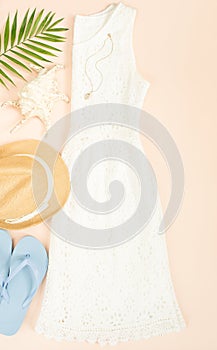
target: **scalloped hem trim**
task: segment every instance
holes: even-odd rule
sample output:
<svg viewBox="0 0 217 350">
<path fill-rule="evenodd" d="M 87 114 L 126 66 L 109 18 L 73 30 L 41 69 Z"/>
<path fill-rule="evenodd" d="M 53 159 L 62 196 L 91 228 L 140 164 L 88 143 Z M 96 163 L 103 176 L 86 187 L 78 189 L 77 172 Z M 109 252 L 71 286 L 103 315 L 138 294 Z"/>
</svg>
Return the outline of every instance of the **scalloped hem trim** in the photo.
<svg viewBox="0 0 217 350">
<path fill-rule="evenodd" d="M 162 336 L 172 332 L 179 332 L 187 327 L 183 319 L 178 324 L 176 320 L 162 320 L 157 322 L 146 324 L 142 324 L 135 326 L 123 328 L 107 329 L 106 330 L 100 329 L 85 330 L 79 329 L 70 329 L 61 325 L 60 327 L 52 327 L 52 325 L 42 326 L 36 326 L 35 331 L 39 334 L 44 336 L 49 339 L 52 339 L 58 341 L 80 342 L 97 343 L 102 346 L 109 345 L 117 345 L 119 342 L 136 341 L 144 339 L 148 339 L 155 336 Z"/>
</svg>

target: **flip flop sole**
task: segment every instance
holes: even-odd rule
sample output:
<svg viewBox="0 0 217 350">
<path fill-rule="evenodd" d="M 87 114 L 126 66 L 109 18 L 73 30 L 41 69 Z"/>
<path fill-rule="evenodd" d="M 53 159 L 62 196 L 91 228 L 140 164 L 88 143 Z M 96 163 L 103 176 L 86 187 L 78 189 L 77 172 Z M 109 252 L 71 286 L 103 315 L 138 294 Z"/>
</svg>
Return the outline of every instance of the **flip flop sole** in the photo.
<svg viewBox="0 0 217 350">
<path fill-rule="evenodd" d="M 9 303 L 3 301 L 0 306 L 0 333 L 9 336 L 14 335 L 20 328 L 22 324 L 29 307 L 29 304 L 27 307 L 23 307 L 23 302 L 28 296 L 32 289 L 34 285 L 34 279 L 31 272 L 29 267 L 25 266 L 8 284 L 8 293 L 10 298 Z M 19 241 L 13 252 L 11 259 L 11 272 L 13 272 L 19 265 L 23 256 L 24 259 L 26 255 L 30 255 L 32 263 L 37 267 L 38 273 L 38 285 L 40 285 L 44 278 L 47 270 L 48 263 L 48 259 L 46 251 L 43 245 L 35 238 L 30 236 L 27 236 Z M 34 294 L 35 296 L 37 289 Z"/>
<path fill-rule="evenodd" d="M 1 284 L 7 277 L 9 272 L 10 262 L 12 250 L 12 240 L 9 234 L 6 230 L 0 229 L 0 286 L 1 288 Z"/>
</svg>

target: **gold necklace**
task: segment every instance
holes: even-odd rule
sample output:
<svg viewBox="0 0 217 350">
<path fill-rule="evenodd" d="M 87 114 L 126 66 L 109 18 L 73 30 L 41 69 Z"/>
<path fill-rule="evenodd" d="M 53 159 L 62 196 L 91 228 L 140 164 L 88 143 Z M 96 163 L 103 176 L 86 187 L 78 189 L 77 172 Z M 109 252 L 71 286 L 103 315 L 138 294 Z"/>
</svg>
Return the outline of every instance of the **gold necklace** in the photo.
<svg viewBox="0 0 217 350">
<path fill-rule="evenodd" d="M 86 76 L 89 81 L 91 88 L 84 96 L 85 99 L 89 99 L 93 93 L 94 93 L 99 90 L 103 82 L 103 75 L 99 68 L 98 67 L 99 62 L 103 61 L 111 55 L 113 51 L 113 42 L 112 37 L 110 33 L 108 33 L 106 38 L 101 48 L 93 54 L 88 57 L 85 64 L 85 74 Z M 106 43 L 109 39 L 111 42 L 111 49 L 109 53 L 96 61 L 95 63 L 95 67 L 96 69 L 99 73 L 101 77 L 101 80 L 98 86 L 94 89 L 93 83 L 87 71 L 87 65 L 90 59 L 91 58 L 95 56 L 98 53 L 105 47 Z"/>
</svg>

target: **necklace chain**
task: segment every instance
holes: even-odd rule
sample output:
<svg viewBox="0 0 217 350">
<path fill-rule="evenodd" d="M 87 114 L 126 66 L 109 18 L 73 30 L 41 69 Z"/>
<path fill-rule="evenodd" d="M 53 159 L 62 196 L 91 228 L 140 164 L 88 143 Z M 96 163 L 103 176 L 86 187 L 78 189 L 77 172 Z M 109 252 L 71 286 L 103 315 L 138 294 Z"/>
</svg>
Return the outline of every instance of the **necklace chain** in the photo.
<svg viewBox="0 0 217 350">
<path fill-rule="evenodd" d="M 99 90 L 103 82 L 103 75 L 101 71 L 98 66 L 99 62 L 103 61 L 111 55 L 113 51 L 113 42 L 112 37 L 110 33 L 108 33 L 106 38 L 101 48 L 93 54 L 90 55 L 87 59 L 85 65 L 85 74 L 90 84 L 90 89 L 84 96 L 85 99 L 89 99 L 92 94 Z M 87 65 L 90 59 L 99 53 L 105 47 L 106 43 L 109 39 L 111 43 L 111 48 L 110 52 L 106 55 L 102 57 L 95 62 L 95 69 L 99 72 L 101 79 L 99 85 L 94 89 L 93 83 L 92 80 L 87 71 Z"/>
</svg>

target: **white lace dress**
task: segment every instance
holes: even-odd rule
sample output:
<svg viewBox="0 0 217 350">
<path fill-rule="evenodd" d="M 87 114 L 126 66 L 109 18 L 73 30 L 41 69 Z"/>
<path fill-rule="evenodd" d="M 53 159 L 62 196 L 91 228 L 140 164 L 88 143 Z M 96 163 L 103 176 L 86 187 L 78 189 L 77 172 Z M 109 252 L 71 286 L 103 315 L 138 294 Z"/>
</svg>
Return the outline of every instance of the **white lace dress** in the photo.
<svg viewBox="0 0 217 350">
<path fill-rule="evenodd" d="M 135 340 L 182 330 L 186 326 L 176 300 L 169 270 L 165 235 L 158 235 L 158 230 L 162 215 L 160 201 L 155 213 L 150 222 L 142 232 L 124 244 L 108 249 L 96 250 L 80 248 L 67 243 L 56 236 L 51 234 L 49 266 L 43 303 L 41 311 L 36 327 L 36 332 L 58 340 L 73 340 L 95 342 L 102 344 L 115 344 L 120 341 Z M 111 4 L 106 10 L 92 16 L 76 16 L 74 30 L 72 90 L 72 104 L 73 110 L 93 104 L 112 102 L 131 105 L 141 108 L 149 85 L 137 72 L 132 42 L 132 36 L 136 10 L 123 4 Z M 136 209 L 138 185 L 132 173 L 111 161 L 109 161 L 94 172 L 89 184 L 90 191 L 95 200 L 102 201 L 109 198 L 105 188 L 112 179 L 118 179 L 127 187 L 125 200 L 117 212 L 106 217 L 87 212 L 77 204 L 71 196 L 65 207 L 66 213 L 74 220 L 88 227 L 101 228 L 119 224 L 131 215 Z M 137 148 L 142 149 L 139 137 L 135 132 L 126 131 L 126 129 L 114 127 L 110 125 L 92 128 L 73 138 L 66 146 L 63 152 L 63 157 L 70 169 L 77 156 L 90 144 L 104 138 L 116 138 L 132 142 Z M 112 41 L 114 46 L 112 52 L 100 65 L 103 77 L 102 83 L 101 76 L 93 63 L 110 52 Z M 91 88 L 96 90 L 87 100 L 85 96 Z M 105 41 L 110 33 L 112 40 Z M 88 67 L 89 80 L 85 72 Z M 92 58 L 88 59 L 93 54 Z"/>
</svg>

